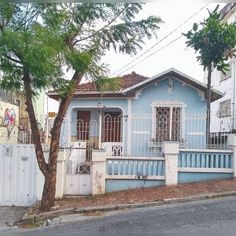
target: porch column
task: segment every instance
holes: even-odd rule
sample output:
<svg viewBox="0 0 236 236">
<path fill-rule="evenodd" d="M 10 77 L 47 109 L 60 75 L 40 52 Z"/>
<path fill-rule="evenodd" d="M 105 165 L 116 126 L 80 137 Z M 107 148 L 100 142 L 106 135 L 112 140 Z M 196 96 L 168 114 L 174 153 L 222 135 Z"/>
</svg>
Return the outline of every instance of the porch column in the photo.
<svg viewBox="0 0 236 236">
<path fill-rule="evenodd" d="M 66 149 L 60 149 L 58 153 L 57 166 L 56 186 L 56 191 L 55 198 L 62 198 L 64 194 L 65 175 L 66 171 L 66 162 L 67 156 L 68 154 Z"/>
<path fill-rule="evenodd" d="M 179 144 L 178 142 L 174 142 L 168 141 L 170 142 L 164 142 L 163 145 L 163 150 L 165 158 L 165 177 L 166 185 L 174 185 L 178 183 L 178 160 L 179 148 Z"/>
<path fill-rule="evenodd" d="M 129 98 L 128 101 L 128 112 L 127 127 L 127 154 L 130 155 L 131 155 L 132 137 L 131 122 L 132 117 L 131 104 L 132 100 L 131 102 L 131 98 Z"/>
<path fill-rule="evenodd" d="M 233 174 L 235 178 L 236 176 L 236 135 L 234 134 L 229 134 L 228 137 L 228 144 L 229 146 L 233 152 L 233 164 L 232 169 L 233 167 Z"/>
<path fill-rule="evenodd" d="M 92 169 L 92 173 L 91 171 L 92 177 L 92 195 L 96 195 L 105 194 L 105 187 L 106 169 L 106 152 L 103 150 L 93 150 L 92 155 L 92 163 L 93 161 Z"/>
<path fill-rule="evenodd" d="M 70 108 L 69 112 L 67 112 L 66 118 L 67 126 L 67 130 L 68 128 L 67 133 L 68 133 L 67 136 L 68 134 L 67 141 L 68 142 L 67 145 L 69 146 L 71 142 L 71 138 L 72 134 L 71 129 L 71 121 L 72 123 L 71 118 L 71 114 L 72 110 Z"/>
<path fill-rule="evenodd" d="M 99 149 L 101 149 L 102 137 L 102 112 L 99 108 Z"/>
</svg>

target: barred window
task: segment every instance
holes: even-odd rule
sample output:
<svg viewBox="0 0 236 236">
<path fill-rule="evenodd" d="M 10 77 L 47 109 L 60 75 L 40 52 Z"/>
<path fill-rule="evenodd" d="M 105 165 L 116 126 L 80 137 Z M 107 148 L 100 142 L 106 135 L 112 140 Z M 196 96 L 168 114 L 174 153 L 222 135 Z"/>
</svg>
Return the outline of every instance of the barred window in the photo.
<svg viewBox="0 0 236 236">
<path fill-rule="evenodd" d="M 179 107 L 156 107 L 156 140 L 157 142 L 170 141 L 180 141 L 181 131 L 181 108 Z"/>
<path fill-rule="evenodd" d="M 231 99 L 227 100 L 222 102 L 220 102 L 219 109 L 219 116 L 220 118 L 227 117 L 231 115 Z"/>
</svg>

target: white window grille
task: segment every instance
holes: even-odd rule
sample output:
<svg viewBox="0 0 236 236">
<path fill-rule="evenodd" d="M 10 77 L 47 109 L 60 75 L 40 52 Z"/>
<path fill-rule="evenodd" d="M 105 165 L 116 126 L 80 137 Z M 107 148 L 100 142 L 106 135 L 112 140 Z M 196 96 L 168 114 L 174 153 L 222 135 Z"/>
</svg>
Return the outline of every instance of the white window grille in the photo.
<svg viewBox="0 0 236 236">
<path fill-rule="evenodd" d="M 158 143 L 162 143 L 164 141 L 183 141 L 184 128 L 184 124 L 183 120 L 184 116 L 184 104 L 181 102 L 169 102 L 169 100 L 167 104 L 167 102 L 160 103 L 156 103 L 152 104 L 153 108 L 153 132 L 152 136 L 153 140 Z"/>
<path fill-rule="evenodd" d="M 219 107 L 219 118 L 227 117 L 231 116 L 231 99 L 227 99 L 229 100 L 226 100 L 222 102 L 220 102 Z"/>
</svg>

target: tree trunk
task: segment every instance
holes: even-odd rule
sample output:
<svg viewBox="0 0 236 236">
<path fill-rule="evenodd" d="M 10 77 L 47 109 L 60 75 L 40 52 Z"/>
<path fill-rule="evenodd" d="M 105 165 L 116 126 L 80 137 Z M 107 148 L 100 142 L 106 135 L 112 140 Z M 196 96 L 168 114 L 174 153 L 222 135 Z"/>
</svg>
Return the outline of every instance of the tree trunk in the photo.
<svg viewBox="0 0 236 236">
<path fill-rule="evenodd" d="M 37 160 L 39 167 L 44 176 L 46 176 L 48 171 L 48 167 L 45 161 L 44 156 L 44 155 L 40 139 L 40 136 L 38 128 L 37 120 L 35 114 L 33 105 L 32 100 L 32 92 L 30 84 L 31 82 L 30 78 L 27 72 L 25 72 L 25 76 L 23 77 L 24 87 L 26 102 L 26 110 L 27 110 L 30 122 L 31 130 L 35 148 Z"/>
<path fill-rule="evenodd" d="M 211 114 L 211 75 L 212 71 L 211 70 L 211 66 L 208 66 L 207 71 L 208 69 L 207 85 L 207 110 L 206 127 L 206 143 L 208 147 L 210 143 L 210 124 L 211 116 L 210 118 Z"/>
<path fill-rule="evenodd" d="M 76 84 L 80 82 L 83 76 L 84 75 L 76 72 L 75 72 L 71 80 L 73 84 L 72 84 L 71 88 L 68 92 L 67 96 L 62 98 L 60 102 L 59 107 L 58 113 L 55 119 L 52 130 L 51 131 L 51 139 L 49 155 L 48 166 L 48 172 L 49 172 L 45 177 L 45 181 L 43 193 L 41 203 L 41 211 L 46 211 L 50 210 L 50 207 L 54 206 L 54 201 L 56 190 L 56 182 L 57 164 L 57 160 L 59 148 L 59 143 L 61 131 L 61 126 L 69 105 L 70 104 L 74 94 L 74 92 L 76 89 Z"/>
<path fill-rule="evenodd" d="M 54 171 L 50 171 L 45 178 L 44 186 L 43 191 L 41 203 L 41 207 L 40 210 L 43 211 L 47 211 L 51 208 L 50 207 L 54 206 L 54 201 L 56 190 L 56 167 Z"/>
<path fill-rule="evenodd" d="M 46 211 L 50 210 L 50 207 L 54 206 L 54 202 L 56 190 L 57 159 L 59 148 L 59 142 L 61 130 L 61 126 L 69 105 L 73 97 L 74 93 L 76 89 L 76 84 L 79 84 L 82 78 L 84 73 L 75 72 L 71 80 L 72 83 L 69 88 L 68 94 L 62 98 L 59 107 L 58 114 L 55 119 L 51 133 L 51 142 L 50 147 L 49 158 L 48 163 L 46 163 L 42 147 L 36 118 L 32 101 L 31 79 L 28 72 L 25 69 L 24 73 L 25 75 L 23 78 L 24 86 L 26 101 L 26 107 L 29 117 L 32 133 L 36 154 L 37 161 L 40 169 L 44 176 L 45 180 L 42 197 L 40 211 Z"/>
</svg>

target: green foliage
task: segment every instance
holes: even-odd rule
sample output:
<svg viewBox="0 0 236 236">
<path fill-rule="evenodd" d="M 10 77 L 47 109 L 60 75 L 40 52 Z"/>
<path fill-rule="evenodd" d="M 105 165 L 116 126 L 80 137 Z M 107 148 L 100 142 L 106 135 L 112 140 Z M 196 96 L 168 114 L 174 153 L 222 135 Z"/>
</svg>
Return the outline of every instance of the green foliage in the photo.
<svg viewBox="0 0 236 236">
<path fill-rule="evenodd" d="M 92 57 L 91 53 L 87 52 L 72 51 L 68 51 L 66 55 L 67 62 L 69 63 L 74 70 L 82 72 L 86 72 L 90 64 Z"/>
<path fill-rule="evenodd" d="M 209 17 L 205 20 L 199 24 L 194 23 L 192 30 L 188 31 L 185 35 L 187 39 L 187 46 L 194 48 L 195 52 L 198 52 L 197 60 L 202 64 L 205 70 L 209 68 L 211 69 L 216 68 L 224 73 L 228 68 L 230 64 L 226 61 L 235 55 L 236 37 L 236 24 L 234 23 L 229 24 L 221 21 L 220 12 L 218 12 L 219 5 L 211 12 L 209 12 Z"/>
<path fill-rule="evenodd" d="M 112 91 L 116 91 L 116 92 L 120 90 L 121 86 L 121 84 L 120 79 L 116 77 L 112 78 L 108 78 L 102 77 L 96 80 L 96 86 L 98 90 L 99 91 L 103 93 L 104 92 Z"/>
<path fill-rule="evenodd" d="M 137 50 L 141 48 L 145 38 L 149 39 L 153 36 L 155 36 L 161 22 L 159 17 L 151 16 L 146 19 L 135 21 L 135 17 L 142 9 L 142 4 L 136 3 L 119 3 L 115 4 L 109 3 L 93 4 L 89 3 L 51 4 L 13 3 L 5 0 L 0 3 L 0 70 L 4 73 L 0 83 L 1 87 L 9 89 L 21 89 L 24 87 L 22 78 L 27 74 L 30 78 L 31 91 L 34 95 L 38 89 L 52 89 L 58 91 L 60 96 L 66 97 L 67 91 L 70 91 L 75 84 L 65 77 L 65 69 L 75 71 L 95 80 L 107 77 L 108 71 L 108 66 L 101 62 L 104 55 L 111 47 L 118 52 L 132 54 L 137 53 Z"/>
</svg>

